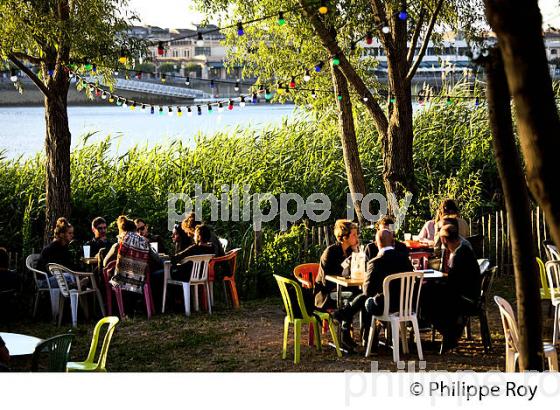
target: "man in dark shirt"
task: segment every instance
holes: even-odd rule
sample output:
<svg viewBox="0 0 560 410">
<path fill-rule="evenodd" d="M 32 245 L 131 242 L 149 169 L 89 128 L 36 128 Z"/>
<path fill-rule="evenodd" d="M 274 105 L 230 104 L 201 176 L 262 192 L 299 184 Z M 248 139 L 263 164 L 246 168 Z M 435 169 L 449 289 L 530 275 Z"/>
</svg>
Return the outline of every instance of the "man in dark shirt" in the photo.
<svg viewBox="0 0 560 410">
<path fill-rule="evenodd" d="M 90 254 L 93 258 L 98 254 L 101 249 L 109 250 L 112 245 L 107 238 L 107 224 L 105 219 L 101 217 L 96 217 L 92 222 L 91 227 L 94 237 L 89 241 L 84 244 L 90 246 Z"/>
<path fill-rule="evenodd" d="M 377 225 L 377 230 L 388 230 L 394 234 L 394 220 L 391 216 L 387 215 L 380 219 Z M 374 240 L 365 247 L 366 262 L 376 257 L 378 253 L 378 248 Z M 403 253 L 408 257 L 409 255 L 409 250 L 405 244 L 397 240 L 394 240 L 393 246 L 396 251 Z"/>
<path fill-rule="evenodd" d="M 172 263 L 177 264 L 172 270 L 171 275 L 173 279 L 187 282 L 190 281 L 192 267 L 192 263 L 188 262 L 184 264 L 179 263 L 185 258 L 191 256 L 213 254 L 214 248 L 211 239 L 211 229 L 206 225 L 202 224 L 195 227 L 194 239 L 195 243 L 177 254 L 172 259 Z"/>
<path fill-rule="evenodd" d="M 320 309 L 336 308 L 336 303 L 328 295 L 336 289 L 336 284 L 326 280 L 326 275 L 332 275 L 341 276 L 343 269 L 341 265 L 344 260 L 352 254 L 353 250 L 357 248 L 359 240 L 358 237 L 358 226 L 354 223 L 348 220 L 337 220 L 335 224 L 334 233 L 337 239 L 337 243 L 326 248 L 321 257 L 319 270 L 315 282 L 314 292 L 315 300 L 315 306 Z"/>
<path fill-rule="evenodd" d="M 436 283 L 428 282 L 422 291 L 421 302 L 422 316 L 434 325 L 443 336 L 441 354 L 457 346 L 459 338 L 464 328 L 469 310 L 476 305 L 480 297 L 481 287 L 480 269 L 475 255 L 472 249 L 459 235 L 459 231 L 455 225 L 448 224 L 443 226 L 439 233 L 442 244 L 451 253 L 447 281 Z"/>
<path fill-rule="evenodd" d="M 379 315 L 383 313 L 384 306 L 383 285 L 384 279 L 391 274 L 396 273 L 401 273 L 413 271 L 412 264 L 406 255 L 396 250 L 393 245 L 394 239 L 392 232 L 385 230 L 378 230 L 376 234 L 376 243 L 379 250 L 377 256 L 367 262 L 367 268 L 365 280 L 363 286 L 363 293 L 359 295 L 349 304 L 343 308 L 335 312 L 334 317 L 341 322 L 342 332 L 342 343 L 345 348 L 351 350 L 355 347 L 355 343 L 352 339 L 349 332 L 351 323 L 355 314 L 362 310 L 364 311 L 362 331 L 368 329 L 371 315 Z M 391 288 L 392 311 L 398 309 L 399 289 Z"/>
</svg>

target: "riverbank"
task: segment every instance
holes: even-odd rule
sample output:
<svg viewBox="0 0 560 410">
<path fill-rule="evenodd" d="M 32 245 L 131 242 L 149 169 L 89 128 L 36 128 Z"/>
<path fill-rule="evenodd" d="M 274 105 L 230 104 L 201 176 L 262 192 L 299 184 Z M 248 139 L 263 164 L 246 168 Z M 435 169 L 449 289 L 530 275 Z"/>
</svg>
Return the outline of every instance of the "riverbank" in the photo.
<svg viewBox="0 0 560 410">
<path fill-rule="evenodd" d="M 24 107 L 43 106 L 44 102 L 43 94 L 38 90 L 34 84 L 26 82 L 24 84 L 24 92 L 20 95 L 11 82 L 0 83 L 0 106 L 9 107 Z M 166 104 L 181 105 L 192 104 L 194 100 L 191 98 L 181 98 L 166 96 L 161 96 L 118 90 L 117 95 L 143 103 L 156 105 L 161 104 Z M 108 106 L 109 103 L 99 98 L 92 100 L 88 99 L 84 92 L 78 92 L 74 86 L 71 86 L 68 93 L 68 106 Z"/>
</svg>

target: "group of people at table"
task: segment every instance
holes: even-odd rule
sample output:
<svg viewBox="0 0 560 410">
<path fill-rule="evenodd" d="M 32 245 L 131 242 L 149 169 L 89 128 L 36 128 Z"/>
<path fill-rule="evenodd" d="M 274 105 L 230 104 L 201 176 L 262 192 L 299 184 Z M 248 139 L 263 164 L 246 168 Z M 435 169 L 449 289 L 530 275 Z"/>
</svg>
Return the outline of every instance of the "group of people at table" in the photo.
<svg viewBox="0 0 560 410">
<path fill-rule="evenodd" d="M 117 240 L 113 243 L 107 238 L 107 221 L 100 216 L 93 220 L 91 226 L 93 237 L 83 245 L 89 246 L 90 255 L 98 259 L 94 271 L 98 283 L 104 283 L 102 276 L 103 268 L 113 261 L 117 261 L 108 285 L 118 286 L 122 289 L 141 294 L 146 275 L 150 274 L 150 282 L 155 303 L 159 302 L 163 285 L 163 259 L 169 257 L 172 263 L 171 278 L 183 281 L 189 281 L 191 273 L 191 263 L 180 264 L 186 256 L 205 255 L 223 256 L 225 252 L 218 238 L 209 226 L 196 219 L 194 213 L 190 213 L 181 223 L 174 226 L 171 237 L 174 248 L 170 255 L 165 255 L 165 244 L 161 237 L 149 233 L 149 227 L 142 218 L 132 220 L 122 214 L 116 221 L 118 232 Z M 52 263 L 61 265 L 71 270 L 80 270 L 79 262 L 71 249 L 70 243 L 74 243 L 74 228 L 66 218 L 59 218 L 54 229 L 54 239 L 42 249 L 36 267 L 40 271 L 49 272 L 47 266 Z M 227 275 L 227 265 L 217 266 L 216 273 L 219 276 Z M 77 281 L 71 273 L 65 273 L 66 280 L 72 286 Z M 49 280 L 50 287 L 58 287 L 57 279 L 51 276 Z M 151 244 L 158 243 L 157 251 Z"/>
<path fill-rule="evenodd" d="M 387 215 L 378 222 L 375 240 L 365 247 L 366 268 L 362 289 L 352 288 L 352 297 L 343 307 L 337 306 L 337 302 L 333 297 L 336 284 L 326 279 L 328 275 L 342 276 L 347 259 L 359 248 L 358 225 L 348 220 L 339 220 L 335 222 L 334 232 L 337 242 L 325 249 L 320 260 L 320 264 L 313 291 L 315 309 L 332 311 L 335 320 L 340 321 L 342 332 L 342 346 L 351 352 L 358 347 L 351 334 L 351 325 L 354 317 L 358 312 L 363 312 L 362 341 L 367 334 L 373 315 L 381 315 L 384 309 L 383 280 L 391 274 L 414 271 L 409 255 L 410 251 L 406 244 L 395 239 L 393 228 L 394 220 Z M 466 323 L 468 313 L 480 298 L 481 277 L 478 261 L 470 243 L 465 239 L 469 233 L 467 224 L 461 217 L 454 201 L 449 199 L 442 202 L 435 220 L 426 222 L 419 236 L 426 248 L 432 247 L 436 250 L 442 250 L 440 271 L 444 272 L 444 279 L 436 281 L 425 281 L 420 296 L 420 319 L 434 326 L 443 336 L 441 353 L 455 348 Z M 398 311 L 399 288 L 390 288 L 391 301 L 390 312 Z"/>
</svg>

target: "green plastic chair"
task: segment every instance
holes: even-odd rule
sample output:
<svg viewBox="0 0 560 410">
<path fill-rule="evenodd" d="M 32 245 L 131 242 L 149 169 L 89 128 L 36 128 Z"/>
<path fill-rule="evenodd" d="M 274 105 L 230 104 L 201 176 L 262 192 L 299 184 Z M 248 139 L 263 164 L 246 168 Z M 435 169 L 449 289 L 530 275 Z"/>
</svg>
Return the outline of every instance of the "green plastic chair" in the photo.
<svg viewBox="0 0 560 410">
<path fill-rule="evenodd" d="M 548 285 L 548 283 L 546 273 L 544 262 L 538 257 L 536 257 L 539 269 L 540 277 L 541 284 L 542 286 L 540 290 L 541 299 L 544 300 L 551 300 L 551 296 L 550 289 Z"/>
<path fill-rule="evenodd" d="M 306 308 L 301 287 L 296 281 L 280 276 L 274 275 L 279 287 L 287 314 L 284 321 L 284 326 L 283 349 L 282 358 L 286 360 L 287 352 L 288 336 L 290 323 L 294 325 L 294 364 L 299 363 L 300 359 L 301 333 L 302 325 L 307 324 L 311 324 L 313 328 L 315 346 L 319 351 L 321 348 L 319 325 L 325 319 L 328 323 L 330 332 L 336 348 L 337 356 L 342 357 L 337 336 L 332 319 L 329 313 L 317 311 L 313 311 L 313 315 L 309 315 Z M 288 288 L 291 287 L 295 290 L 298 306 L 293 306 L 289 293 Z M 295 312 L 301 312 L 301 317 L 296 317 Z"/>
<path fill-rule="evenodd" d="M 105 369 L 109 345 L 116 326 L 119 321 L 119 318 L 114 316 L 109 316 L 101 319 L 96 325 L 93 333 L 91 346 L 87 357 L 84 362 L 69 362 L 66 368 L 68 372 L 106 372 L 106 367 Z M 102 326 L 107 324 L 108 326 L 97 362 L 94 362 L 95 355 Z"/>
<path fill-rule="evenodd" d="M 38 344 L 36 347 L 32 357 L 32 363 L 31 372 L 39 372 L 39 362 L 43 353 L 48 353 L 48 360 L 46 368 L 40 371 L 55 372 L 65 372 L 68 360 L 69 353 L 74 336 L 71 334 L 63 334 L 48 339 Z"/>
</svg>

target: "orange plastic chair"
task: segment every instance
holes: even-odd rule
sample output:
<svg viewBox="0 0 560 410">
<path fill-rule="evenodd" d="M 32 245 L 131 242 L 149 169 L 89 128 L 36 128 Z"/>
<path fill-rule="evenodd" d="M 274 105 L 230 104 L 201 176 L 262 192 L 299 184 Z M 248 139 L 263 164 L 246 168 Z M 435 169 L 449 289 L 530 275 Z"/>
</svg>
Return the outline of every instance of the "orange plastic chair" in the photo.
<svg viewBox="0 0 560 410">
<path fill-rule="evenodd" d="M 313 289 L 320 265 L 317 263 L 307 263 L 303 264 L 297 265 L 294 269 L 293 273 L 295 277 L 300 283 L 303 288 Z M 309 337 L 308 342 L 310 346 L 314 346 L 314 334 L 312 324 L 309 324 Z M 328 322 L 323 320 L 322 329 L 323 334 L 326 334 L 328 329 Z"/>
<path fill-rule="evenodd" d="M 293 273 L 296 278 L 301 284 L 303 288 L 313 289 L 314 287 L 315 280 L 317 276 L 320 264 L 316 263 L 304 263 L 306 264 L 301 264 L 295 267 Z"/>
<path fill-rule="evenodd" d="M 239 299 L 235 281 L 236 263 L 237 256 L 241 248 L 237 248 L 227 252 L 224 256 L 212 258 L 209 264 L 209 281 L 213 282 L 215 277 L 214 266 L 215 268 L 216 263 L 228 262 L 230 269 L 230 275 L 223 278 L 224 290 L 226 297 L 226 302 L 228 298 L 228 287 L 231 300 L 233 308 L 239 309 L 240 307 Z"/>
</svg>

